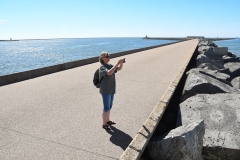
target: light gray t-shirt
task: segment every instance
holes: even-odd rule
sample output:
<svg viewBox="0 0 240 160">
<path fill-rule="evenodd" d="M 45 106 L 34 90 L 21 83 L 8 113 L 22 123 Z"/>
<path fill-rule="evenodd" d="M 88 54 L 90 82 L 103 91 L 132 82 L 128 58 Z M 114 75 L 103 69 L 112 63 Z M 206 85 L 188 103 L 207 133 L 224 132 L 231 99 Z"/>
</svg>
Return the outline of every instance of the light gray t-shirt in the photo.
<svg viewBox="0 0 240 160">
<path fill-rule="evenodd" d="M 112 67 L 114 67 L 110 64 L 106 64 L 108 65 L 106 66 L 102 64 L 100 67 L 99 72 L 99 79 L 100 79 L 104 76 L 105 76 L 101 82 L 100 87 L 100 93 L 109 94 L 115 94 L 116 90 L 116 85 L 115 74 L 116 70 L 112 75 L 108 76 L 106 76 L 108 71 Z"/>
</svg>

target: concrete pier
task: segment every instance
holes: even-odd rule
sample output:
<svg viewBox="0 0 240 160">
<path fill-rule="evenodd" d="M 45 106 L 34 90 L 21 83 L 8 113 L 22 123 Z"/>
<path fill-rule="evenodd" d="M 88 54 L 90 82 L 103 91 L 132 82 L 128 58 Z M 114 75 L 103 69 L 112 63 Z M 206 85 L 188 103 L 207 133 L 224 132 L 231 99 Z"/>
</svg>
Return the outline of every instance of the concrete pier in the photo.
<svg viewBox="0 0 240 160">
<path fill-rule="evenodd" d="M 144 148 L 146 140 L 140 142 L 136 140 L 137 134 L 144 124 L 148 122 L 149 116 L 156 107 L 161 101 L 163 97 L 169 97 L 164 101 L 169 101 L 171 96 L 167 96 L 169 88 L 173 83 L 177 85 L 176 77 L 179 79 L 189 61 L 197 46 L 198 40 L 195 39 L 170 45 L 139 52 L 133 54 L 125 55 L 126 61 L 122 70 L 116 74 L 117 86 L 113 107 L 111 114 L 111 119 L 117 123 L 114 127 L 112 131 L 105 131 L 102 127 L 102 100 L 98 89 L 94 87 L 92 81 L 95 70 L 99 67 L 99 63 L 94 63 L 67 70 L 12 84 L 0 87 L 0 159 L 54 159 L 96 159 L 100 160 L 115 159 L 128 159 L 129 157 L 137 159 L 141 153 L 128 147 L 130 143 L 137 142 L 140 148 Z M 115 64 L 120 57 L 111 59 L 110 63 Z M 153 126 L 150 132 L 155 131 Z M 154 115 L 160 119 L 160 115 Z M 146 136 L 148 140 L 151 136 Z M 157 125 L 156 121 L 153 125 Z"/>
</svg>

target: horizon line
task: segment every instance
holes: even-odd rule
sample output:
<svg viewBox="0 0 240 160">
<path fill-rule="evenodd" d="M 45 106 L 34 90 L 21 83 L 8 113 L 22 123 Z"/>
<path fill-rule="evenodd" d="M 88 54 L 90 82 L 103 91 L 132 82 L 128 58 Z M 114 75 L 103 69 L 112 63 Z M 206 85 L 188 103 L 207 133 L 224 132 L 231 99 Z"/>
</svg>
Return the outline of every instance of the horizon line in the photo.
<svg viewBox="0 0 240 160">
<path fill-rule="evenodd" d="M 120 37 L 114 37 L 116 36 L 111 37 L 107 36 L 109 37 L 80 37 L 76 38 L 78 37 L 70 38 L 33 38 L 13 39 L 12 38 L 6 39 L 0 39 L 0 41 L 15 41 L 19 40 L 17 41 L 26 40 L 46 40 L 61 39 L 78 39 L 93 38 L 145 38 L 146 36 L 140 37 L 136 36 L 130 37 L 126 36 Z M 221 37 L 215 36 L 217 37 L 212 37 L 196 36 L 189 36 L 189 37 L 198 37 L 211 38 L 218 38 L 216 39 L 220 38 L 218 39 L 225 38 L 230 38 L 235 39 L 240 37 L 235 36 L 237 37 Z M 149 38 L 188 38 L 188 37 L 187 35 L 186 37 L 149 37 L 147 36 Z"/>
</svg>

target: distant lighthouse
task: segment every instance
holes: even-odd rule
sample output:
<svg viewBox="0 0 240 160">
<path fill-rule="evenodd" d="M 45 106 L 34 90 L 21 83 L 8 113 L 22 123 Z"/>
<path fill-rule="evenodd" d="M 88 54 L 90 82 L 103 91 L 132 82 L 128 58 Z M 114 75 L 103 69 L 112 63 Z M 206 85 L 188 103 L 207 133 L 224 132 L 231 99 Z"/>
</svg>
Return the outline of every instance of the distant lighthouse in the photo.
<svg viewBox="0 0 240 160">
<path fill-rule="evenodd" d="M 147 35 L 142 39 L 148 39 Z"/>
</svg>

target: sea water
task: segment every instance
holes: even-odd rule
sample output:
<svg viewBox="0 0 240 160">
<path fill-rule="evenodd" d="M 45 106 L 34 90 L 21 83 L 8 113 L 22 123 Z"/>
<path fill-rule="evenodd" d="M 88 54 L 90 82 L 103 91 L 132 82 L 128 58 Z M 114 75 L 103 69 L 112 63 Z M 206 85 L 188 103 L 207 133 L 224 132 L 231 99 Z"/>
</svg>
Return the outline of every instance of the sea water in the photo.
<svg viewBox="0 0 240 160">
<path fill-rule="evenodd" d="M 240 57 L 240 38 L 236 38 L 236 39 L 229 40 L 215 41 L 213 42 L 217 45 L 219 46 L 217 47 L 228 47 L 228 51 L 234 54 L 238 57 Z"/>
<path fill-rule="evenodd" d="M 99 56 L 102 51 L 106 51 L 111 54 L 119 52 L 146 47 L 163 44 L 174 42 L 177 41 L 169 40 L 147 40 L 140 38 L 78 38 L 76 39 L 66 39 L 32 40 L 8 41 L 0 41 L 0 76 L 35 69 L 73 61 L 78 60 Z"/>
<path fill-rule="evenodd" d="M 99 56 L 102 51 L 106 51 L 111 54 L 113 53 L 135 49 L 140 48 L 163 44 L 174 42 L 176 41 L 171 40 L 148 40 L 140 38 L 80 38 L 76 39 L 62 39 L 40 40 L 31 40 L 9 41 L 0 41 L 0 76 L 25 71 L 68 62 L 93 57 Z M 240 57 L 240 38 L 231 40 L 215 41 L 213 42 L 220 47 L 228 47 L 229 52 L 231 52 Z"/>
</svg>

